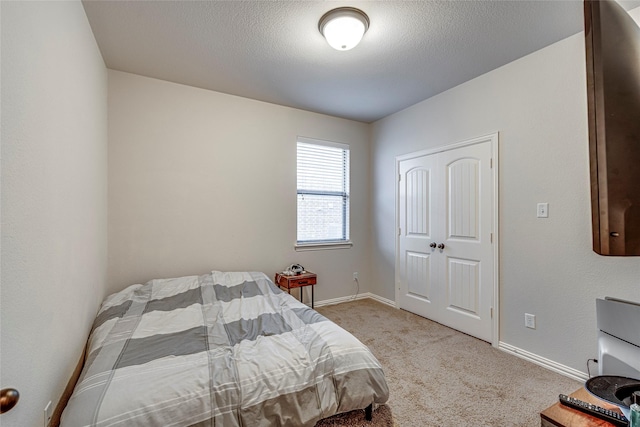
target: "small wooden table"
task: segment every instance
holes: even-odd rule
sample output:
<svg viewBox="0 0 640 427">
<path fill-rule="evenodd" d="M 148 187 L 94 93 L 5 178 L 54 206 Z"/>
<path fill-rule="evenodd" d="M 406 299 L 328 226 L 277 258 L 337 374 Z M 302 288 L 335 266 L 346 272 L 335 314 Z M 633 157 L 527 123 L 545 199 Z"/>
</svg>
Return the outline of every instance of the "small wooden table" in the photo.
<svg viewBox="0 0 640 427">
<path fill-rule="evenodd" d="M 556 402 L 556 403 L 540 413 L 541 421 L 541 427 L 611 427 L 613 424 Z M 599 399 L 590 394 L 587 390 L 583 387 L 570 394 L 571 397 L 608 409 L 621 413 L 618 407 L 605 401 Z"/>
<path fill-rule="evenodd" d="M 291 295 L 291 288 L 300 288 L 307 286 L 311 286 L 311 296 L 312 294 L 311 303 L 311 307 L 314 308 L 314 286 L 317 281 L 317 274 L 307 271 L 305 273 L 289 276 L 278 273 L 275 274 L 275 282 L 279 287 L 286 288 Z M 301 288 L 300 290 L 300 301 L 303 302 L 303 293 Z"/>
</svg>

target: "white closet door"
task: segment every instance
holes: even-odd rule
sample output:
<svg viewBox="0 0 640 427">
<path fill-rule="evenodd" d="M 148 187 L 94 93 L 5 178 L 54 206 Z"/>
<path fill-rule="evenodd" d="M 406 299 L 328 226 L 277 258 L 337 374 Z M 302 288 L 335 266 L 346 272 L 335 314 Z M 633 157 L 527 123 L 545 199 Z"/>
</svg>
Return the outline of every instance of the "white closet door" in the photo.
<svg viewBox="0 0 640 427">
<path fill-rule="evenodd" d="M 433 317 L 433 310 L 437 308 L 432 303 L 439 298 L 433 294 L 439 290 L 433 286 L 439 275 L 437 262 L 429 245 L 435 241 L 434 236 L 441 220 L 435 216 L 435 210 L 437 190 L 439 183 L 434 181 L 438 178 L 436 158 L 428 156 L 403 161 L 400 165 L 399 204 L 400 229 L 399 234 L 400 265 L 400 307 L 425 317 Z"/>
<path fill-rule="evenodd" d="M 444 247 L 441 254 L 442 272 L 439 283 L 443 288 L 443 298 L 440 302 L 444 308 L 438 321 L 456 329 L 484 340 L 491 341 L 492 334 L 491 307 L 493 299 L 493 249 L 491 239 L 493 211 L 493 190 L 492 171 L 490 166 L 492 149 L 489 142 L 487 142 L 440 153 L 439 158 L 446 185 L 442 189 L 446 199 L 442 207 L 445 220 L 443 241 Z"/>
<path fill-rule="evenodd" d="M 492 142 L 487 141 L 399 161 L 400 178 L 398 192 L 399 225 L 398 250 L 399 292 L 398 303 L 400 307 L 484 340 L 492 341 L 492 311 L 494 280 L 494 253 L 492 239 L 494 197 L 493 193 Z"/>
</svg>

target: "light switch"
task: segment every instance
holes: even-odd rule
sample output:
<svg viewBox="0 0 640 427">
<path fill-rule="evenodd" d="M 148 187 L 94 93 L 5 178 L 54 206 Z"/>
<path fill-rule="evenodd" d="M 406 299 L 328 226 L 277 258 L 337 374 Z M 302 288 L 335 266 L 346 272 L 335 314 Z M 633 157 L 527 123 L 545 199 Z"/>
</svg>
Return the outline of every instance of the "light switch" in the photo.
<svg viewBox="0 0 640 427">
<path fill-rule="evenodd" d="M 549 216 L 548 213 L 548 203 L 538 203 L 537 206 L 537 217 L 540 218 L 546 218 Z"/>
</svg>

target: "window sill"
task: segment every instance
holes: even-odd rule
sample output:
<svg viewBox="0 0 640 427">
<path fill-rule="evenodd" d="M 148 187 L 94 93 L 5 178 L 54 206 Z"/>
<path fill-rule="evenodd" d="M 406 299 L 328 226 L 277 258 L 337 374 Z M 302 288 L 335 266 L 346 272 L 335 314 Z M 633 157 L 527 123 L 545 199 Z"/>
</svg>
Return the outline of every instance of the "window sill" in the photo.
<svg viewBox="0 0 640 427">
<path fill-rule="evenodd" d="M 302 244 L 295 244 L 295 251 L 312 251 L 323 250 L 346 249 L 351 248 L 354 244 L 350 241 L 343 242 L 318 243 Z"/>
</svg>

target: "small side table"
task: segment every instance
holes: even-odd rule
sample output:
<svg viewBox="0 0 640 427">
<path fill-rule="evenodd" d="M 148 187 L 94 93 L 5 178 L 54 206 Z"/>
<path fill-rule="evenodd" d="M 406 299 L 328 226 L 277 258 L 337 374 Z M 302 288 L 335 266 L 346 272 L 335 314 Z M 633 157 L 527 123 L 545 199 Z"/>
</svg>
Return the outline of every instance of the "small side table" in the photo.
<svg viewBox="0 0 640 427">
<path fill-rule="evenodd" d="M 307 286 L 311 286 L 311 296 L 312 294 L 311 303 L 311 308 L 314 308 L 314 286 L 317 282 L 317 274 L 308 271 L 299 275 L 287 276 L 280 273 L 275 273 L 275 284 L 282 288 L 286 288 L 291 295 L 291 289 L 296 288 L 301 288 Z M 300 289 L 300 301 L 303 302 L 303 296 L 302 289 Z"/>
<path fill-rule="evenodd" d="M 565 406 L 557 402 L 540 413 L 541 421 L 541 427 L 612 427 L 613 424 L 569 407 Z M 571 397 L 608 409 L 621 412 L 617 406 L 599 399 L 590 394 L 587 390 L 583 387 L 570 394 Z"/>
</svg>

